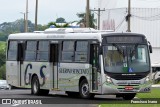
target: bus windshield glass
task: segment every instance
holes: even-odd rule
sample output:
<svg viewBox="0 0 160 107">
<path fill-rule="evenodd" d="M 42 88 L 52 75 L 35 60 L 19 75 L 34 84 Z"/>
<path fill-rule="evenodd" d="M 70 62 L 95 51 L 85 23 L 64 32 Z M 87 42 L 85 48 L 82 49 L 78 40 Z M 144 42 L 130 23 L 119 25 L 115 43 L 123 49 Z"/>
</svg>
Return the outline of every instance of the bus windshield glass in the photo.
<svg viewBox="0 0 160 107">
<path fill-rule="evenodd" d="M 112 43 L 114 44 L 108 45 L 103 46 L 104 65 L 105 71 L 105 72 L 116 73 L 133 73 L 144 72 L 148 72 L 150 68 L 149 63 L 149 57 L 147 45 L 133 44 L 116 44 Z"/>
</svg>

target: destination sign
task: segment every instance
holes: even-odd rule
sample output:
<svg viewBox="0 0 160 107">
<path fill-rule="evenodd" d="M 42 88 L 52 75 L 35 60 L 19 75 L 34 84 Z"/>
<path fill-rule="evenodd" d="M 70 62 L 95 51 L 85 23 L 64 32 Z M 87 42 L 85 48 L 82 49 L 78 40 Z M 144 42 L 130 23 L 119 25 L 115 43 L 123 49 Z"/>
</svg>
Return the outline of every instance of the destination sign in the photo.
<svg viewBox="0 0 160 107">
<path fill-rule="evenodd" d="M 106 37 L 107 43 L 142 43 L 143 42 L 143 38 L 142 37 L 128 36 L 115 36 L 111 37 Z"/>
</svg>

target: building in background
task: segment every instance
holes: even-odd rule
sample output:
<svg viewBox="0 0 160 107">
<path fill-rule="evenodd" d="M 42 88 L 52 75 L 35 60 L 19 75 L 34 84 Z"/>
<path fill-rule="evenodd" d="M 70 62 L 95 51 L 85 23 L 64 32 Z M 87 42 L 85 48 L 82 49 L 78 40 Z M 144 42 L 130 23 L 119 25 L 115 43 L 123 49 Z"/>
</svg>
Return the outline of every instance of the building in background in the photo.
<svg viewBox="0 0 160 107">
<path fill-rule="evenodd" d="M 153 52 L 151 55 L 151 64 L 155 71 L 160 71 L 160 55 L 159 57 L 160 49 L 160 5 L 160 1 L 156 0 L 157 1 L 149 0 L 131 0 L 131 24 L 130 29 L 131 27 L 131 32 L 140 33 L 144 34 L 150 42 L 153 48 Z M 107 9 L 103 12 L 101 12 L 101 16 L 100 29 L 103 30 L 113 30 L 116 32 L 126 32 L 127 30 L 127 17 L 126 17 L 128 14 L 128 0 L 99 0 L 98 7 L 102 9 L 104 8 Z"/>
</svg>

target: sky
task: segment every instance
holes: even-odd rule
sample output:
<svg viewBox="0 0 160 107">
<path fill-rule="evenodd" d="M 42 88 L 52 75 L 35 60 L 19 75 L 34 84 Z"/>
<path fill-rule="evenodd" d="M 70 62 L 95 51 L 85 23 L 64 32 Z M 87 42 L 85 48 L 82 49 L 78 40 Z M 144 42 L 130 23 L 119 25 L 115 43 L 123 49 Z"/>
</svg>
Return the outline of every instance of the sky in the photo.
<svg viewBox="0 0 160 107">
<path fill-rule="evenodd" d="M 38 6 L 38 24 L 42 24 L 42 25 L 46 24 L 51 21 L 55 21 L 58 17 L 63 17 L 68 22 L 72 21 L 79 20 L 79 19 L 76 14 L 79 13 L 85 12 L 86 4 L 86 0 L 38 0 L 39 5 Z M 20 19 L 24 17 L 22 13 L 20 12 L 25 12 L 26 10 L 26 0 L 0 0 L 0 24 L 4 22 L 12 22 L 18 19 Z M 28 0 L 28 20 L 31 20 L 34 24 L 35 16 L 35 6 L 36 0 Z M 97 0 L 90 0 L 90 8 L 94 9 L 95 8 L 97 7 Z"/>
<path fill-rule="evenodd" d="M 38 18 L 38 24 L 42 24 L 43 25 L 49 23 L 47 22 L 55 21 L 57 18 L 62 17 L 68 22 L 72 21 L 79 20 L 79 19 L 76 14 L 78 13 L 85 12 L 86 4 L 86 0 L 37 0 L 39 1 Z M 19 19 L 23 18 L 23 14 L 20 12 L 25 12 L 26 10 L 26 0 L 0 0 L 0 24 L 4 22 L 12 22 L 18 19 Z M 110 7 L 120 8 L 121 7 L 127 7 L 127 4 L 128 0 L 94 0 L 90 0 L 90 8 L 93 9 L 98 7 L 98 4 L 102 3 L 101 5 L 103 5 L 102 8 L 106 8 L 106 9 Z M 131 0 L 132 2 L 132 6 L 135 7 L 160 7 L 160 0 Z M 35 20 L 35 6 L 36 0 L 28 0 L 28 11 L 29 11 L 28 15 L 28 19 L 32 21 L 34 24 Z"/>
<path fill-rule="evenodd" d="M 128 0 L 99 0 L 99 4 L 101 8 L 111 9 L 112 8 L 123 8 L 128 6 Z M 138 8 L 160 8 L 160 0 L 131 0 L 131 7 Z"/>
</svg>

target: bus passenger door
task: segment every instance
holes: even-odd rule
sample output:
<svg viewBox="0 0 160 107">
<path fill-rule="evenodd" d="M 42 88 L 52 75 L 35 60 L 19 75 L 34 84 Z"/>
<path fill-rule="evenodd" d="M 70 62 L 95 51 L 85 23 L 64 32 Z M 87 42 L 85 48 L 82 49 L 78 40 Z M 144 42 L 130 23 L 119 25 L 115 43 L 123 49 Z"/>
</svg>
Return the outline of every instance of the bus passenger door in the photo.
<svg viewBox="0 0 160 107">
<path fill-rule="evenodd" d="M 24 43 L 18 43 L 18 51 L 17 55 L 18 67 L 17 65 L 18 69 L 17 72 L 18 70 L 18 84 L 19 86 L 23 86 L 25 84 L 22 85 L 23 82 L 24 84 L 24 79 L 21 77 L 23 77 L 22 72 L 23 65 L 24 57 Z"/>
<path fill-rule="evenodd" d="M 101 73 L 99 72 L 98 71 L 99 67 L 98 68 L 99 64 L 99 48 L 98 50 L 99 46 L 98 44 L 91 44 L 90 51 L 90 63 L 92 66 L 92 76 L 91 74 L 92 82 L 92 91 L 98 91 L 98 72 L 99 74 Z"/>
<path fill-rule="evenodd" d="M 53 83 L 53 88 L 58 88 L 58 44 L 51 44 L 50 47 L 50 60 L 51 68 L 52 80 L 51 80 Z"/>
</svg>

